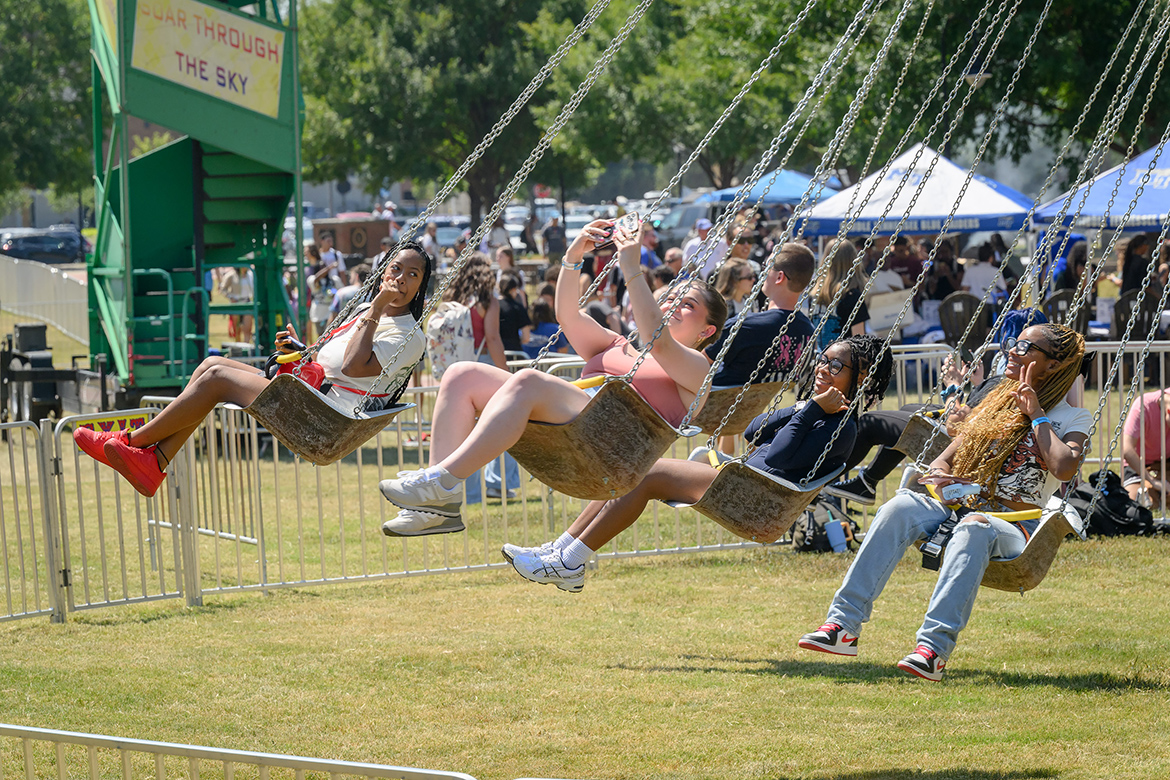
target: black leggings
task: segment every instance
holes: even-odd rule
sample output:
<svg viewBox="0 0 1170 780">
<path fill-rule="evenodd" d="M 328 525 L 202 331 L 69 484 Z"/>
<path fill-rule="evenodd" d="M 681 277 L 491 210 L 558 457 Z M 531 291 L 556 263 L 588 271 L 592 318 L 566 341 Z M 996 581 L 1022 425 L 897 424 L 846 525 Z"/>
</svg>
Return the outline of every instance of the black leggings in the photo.
<svg viewBox="0 0 1170 780">
<path fill-rule="evenodd" d="M 871 484 L 875 484 L 893 472 L 906 456 L 893 448 L 907 426 L 909 419 L 915 412 L 935 410 L 941 408 L 937 405 L 908 404 L 895 411 L 876 411 L 863 413 L 859 419 L 855 444 L 846 462 L 846 471 L 851 470 L 863 461 L 874 446 L 880 447 L 871 464 L 865 468 L 866 478 Z"/>
</svg>

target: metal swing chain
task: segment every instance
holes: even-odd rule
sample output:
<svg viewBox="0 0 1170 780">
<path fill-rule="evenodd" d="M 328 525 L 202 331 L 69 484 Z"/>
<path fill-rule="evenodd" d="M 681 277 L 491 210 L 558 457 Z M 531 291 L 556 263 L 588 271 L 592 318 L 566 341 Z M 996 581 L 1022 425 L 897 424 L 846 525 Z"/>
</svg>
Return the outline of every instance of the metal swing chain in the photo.
<svg viewBox="0 0 1170 780">
<path fill-rule="evenodd" d="M 1170 49 L 1170 41 L 1167 41 L 1156 69 L 1129 143 L 1123 163 L 1119 166 L 1117 175 L 1104 214 L 1103 225 L 1108 225 L 1114 202 L 1124 179 L 1128 164 L 1136 148 L 1144 121 L 1147 114 Z M 1083 300 L 1087 300 L 1087 291 L 1092 289 L 1105 266 L 1104 259 L 1112 254 L 1136 206 L 1136 198 L 1113 231 L 1113 235 L 1105 249 L 1102 260 L 1092 273 L 1092 277 L 1085 286 L 1086 290 L 1084 297 L 1075 300 L 1070 308 L 1070 316 L 1075 316 L 1079 311 Z M 1162 25 L 1158 31 L 1164 36 L 1170 25 L 1170 11 L 1164 15 Z M 1091 181 L 1082 194 L 1082 205 L 1087 198 L 1091 185 Z M 1101 233 L 1109 229 L 1103 226 L 1098 232 L 1098 241 Z M 1158 43 L 1151 43 L 1151 52 Z M 1140 76 L 1135 77 L 1135 85 Z M 1101 155 L 1102 163 L 1105 155 Z"/>
<path fill-rule="evenodd" d="M 708 236 L 677 278 L 670 284 L 671 290 L 686 283 L 690 272 L 696 272 L 703 267 L 735 220 L 748 194 L 768 168 L 795 121 L 804 110 L 799 106 L 790 114 L 789 119 L 741 185 L 732 200 L 720 215 Z M 855 37 L 812 108 L 806 114 L 804 123 L 794 136 L 785 154 L 770 176 L 752 208 L 758 211 L 774 183 L 795 152 L 797 144 L 802 140 L 839 80 L 862 38 L 866 35 L 877 11 L 876 7 Z M 802 205 L 812 191 L 816 191 L 818 199 L 825 186 L 817 186 L 822 174 L 824 160 L 828 158 L 836 159 L 833 153 L 839 138 L 852 132 L 852 123 L 838 127 L 808 187 L 802 197 Z M 872 85 L 872 74 L 884 59 L 889 46 L 884 46 L 862 86 Z M 891 36 L 899 29 L 908 9 L 910 0 L 906 0 L 890 31 Z M 708 278 L 713 280 L 731 256 L 729 252 L 712 270 Z M 746 300 L 753 298 L 762 290 L 764 279 L 760 276 Z M 730 245 L 734 246 L 746 228 L 746 222 L 740 224 Z M 696 397 L 696 403 L 702 396 L 705 386 Z M 851 27 L 844 35 L 851 36 Z"/>
<path fill-rule="evenodd" d="M 454 267 L 456 271 L 464 266 L 490 227 L 511 199 L 588 93 L 599 76 L 616 54 L 635 26 L 642 18 L 654 0 L 642 0 L 584 79 L 507 186 L 468 242 L 467 246 L 457 259 Z M 425 308 L 422 319 L 415 322 L 412 332 L 422 330 L 422 324 L 432 313 L 456 274 L 451 273 L 446 276 Z M 371 386 L 376 385 L 396 362 L 410 341 L 409 337 L 403 341 L 395 355 L 383 367 L 382 371 Z M 360 412 L 368 403 L 369 395 L 368 391 L 354 412 Z"/>
<path fill-rule="evenodd" d="M 863 102 L 867 99 L 878 72 L 885 61 L 892 43 L 909 9 L 910 3 L 906 2 L 903 6 L 866 76 L 856 93 L 844 119 L 823 155 L 810 184 L 803 195 L 798 210 L 806 206 L 811 192 L 816 188 L 819 180 L 838 160 L 846 139 L 853 130 Z M 751 386 L 763 370 L 769 358 L 779 346 L 785 327 L 776 337 L 761 358 L 708 439 L 708 447 L 714 447 L 717 439 Z M 714 368 L 721 363 L 742 326 L 744 318 L 740 317 L 733 325 L 721 349 L 713 361 L 713 365 L 690 408 L 684 423 L 698 413 L 697 408 L 714 381 Z M 902 75 L 907 71 L 933 8 L 933 0 L 929 1 L 908 56 L 903 66 Z M 784 241 L 778 241 L 764 267 L 769 270 L 758 279 L 749 295 L 752 299 L 759 294 L 776 256 L 783 247 Z M 831 91 L 844 67 L 844 63 L 826 89 L 824 95 Z M 755 207 L 759 207 L 767 190 L 757 200 Z M 798 139 L 808 126 L 807 120 Z"/>
<path fill-rule="evenodd" d="M 726 121 L 753 85 L 761 76 L 816 5 L 819 0 L 807 0 L 807 3 L 789 25 L 775 45 L 741 88 L 739 92 L 688 157 L 648 209 L 648 213 L 659 207 L 669 192 L 671 192 L 709 144 L 710 140 Z M 600 270 L 595 269 L 595 277 L 578 302 L 578 307 L 583 306 L 599 288 L 608 273 L 618 265 L 618 253 L 615 252 L 613 258 Z M 541 349 L 533 362 L 537 367 L 545 359 L 550 348 L 564 330 L 558 323 L 558 329 Z"/>
<path fill-rule="evenodd" d="M 939 233 L 940 238 L 947 231 L 974 175 L 974 169 L 985 153 L 998 122 L 1006 110 L 1007 103 L 1022 73 L 1051 7 L 1052 0 L 1046 0 L 1007 88 L 994 113 L 990 124 L 958 196 Z M 860 384 L 857 392 L 851 401 L 846 415 L 835 429 L 825 450 L 819 456 L 809 473 L 801 481 L 802 486 L 812 479 L 843 430 L 848 419 L 862 403 L 865 391 L 873 379 L 871 371 Z M 912 304 L 913 296 L 921 286 L 938 248 L 936 241 L 912 289 L 912 293 L 895 319 L 895 323 L 879 349 L 878 358 L 888 351 L 897 326 Z M 959 109 L 956 118 L 944 134 L 943 142 L 945 146 L 967 106 L 975 87 L 972 83 Z M 994 55 L 1018 7 L 1016 2 L 987 53 L 989 58 Z M 894 235 L 900 232 L 922 191 L 922 185 L 915 192 L 903 218 L 896 227 Z M 865 296 L 875 281 L 870 277 L 863 290 L 862 295 L 850 318 L 855 317 Z M 923 178 L 924 185 L 941 155 L 936 155 Z M 879 263 L 880 268 L 892 247 L 890 244 Z"/>
<path fill-rule="evenodd" d="M 1132 331 L 1140 314 L 1146 293 L 1153 281 L 1148 277 L 1139 291 L 1111 367 L 1108 379 L 1102 387 L 1111 387 L 1123 362 L 1124 351 L 1130 342 Z M 1159 326 L 1158 318 L 1154 318 L 1146 335 L 1140 361 L 1135 362 L 1135 369 L 1123 407 L 1128 408 L 1133 401 L 1141 376 L 1140 367 L 1149 355 L 1151 345 Z M 1150 178 L 1159 158 L 1170 140 L 1170 124 L 1168 124 L 1159 144 L 1157 153 L 1153 156 L 1143 175 L 1133 201 L 1135 205 Z M 1160 236 L 1152 255 L 1152 262 L 1156 263 L 1160 257 L 1163 244 L 1170 233 L 1170 219 L 1164 220 Z M 1101 393 L 1088 436 L 1088 442 L 1096 430 L 1108 398 L 1107 393 Z M 1094 487 L 1094 493 L 1084 519 L 1086 523 L 1102 493 L 1103 481 L 1100 477 Z M 1122 419 L 1115 428 L 1104 462 L 1110 461 L 1124 424 Z M 1163 287 L 1158 305 L 1159 312 L 1165 308 L 1170 297 L 1170 284 Z M 1087 446 L 1082 452 L 1077 467 L 1078 474 L 1088 454 Z M 1067 495 L 1061 502 L 1061 512 L 1068 505 Z"/>
<path fill-rule="evenodd" d="M 356 296 L 352 298 L 333 320 L 326 332 L 337 324 L 345 322 L 364 298 L 377 286 L 384 264 L 397 255 L 405 241 L 409 240 L 462 180 L 473 166 L 494 143 L 499 136 L 547 79 L 571 49 L 613 0 L 598 0 L 583 19 L 560 45 L 540 70 L 444 185 L 439 189 L 423 211 L 400 231 L 398 240 L 392 249 L 383 255 L 382 262 L 376 264 L 376 272 L 371 274 Z M 319 350 L 322 339 L 318 338 L 307 354 L 311 355 Z"/>
<path fill-rule="evenodd" d="M 790 123 L 795 123 L 791 118 L 800 114 L 818 88 L 825 75 L 841 52 L 859 22 L 864 18 L 873 0 L 867 0 L 862 8 L 858 11 L 846 32 L 841 37 L 815 79 L 806 90 L 797 108 L 790 117 Z M 649 353 L 673 314 L 682 303 L 683 297 L 677 296 L 661 319 L 651 338 L 641 349 L 638 357 L 629 371 L 625 374 L 624 379 L 629 382 Z M 714 365 L 707 373 L 708 378 L 713 375 Z M 666 196 L 660 195 L 660 200 Z"/>
<path fill-rule="evenodd" d="M 1126 96 L 1120 113 L 1115 115 L 1113 110 L 1140 48 L 1140 43 L 1144 38 L 1149 26 L 1149 17 L 1147 23 L 1138 39 L 1138 45 L 1134 49 L 1118 89 L 1114 94 L 1110 104 L 1110 108 L 1106 113 L 1106 117 L 1092 144 L 1089 156 L 1065 202 L 1056 218 L 1056 224 L 1062 224 L 1068 207 L 1076 190 L 1081 184 L 1093 159 L 1093 155 L 1099 144 L 1103 146 L 1107 139 L 1115 131 L 1120 115 L 1124 113 L 1133 94 L 1133 87 L 1129 90 Z M 1107 78 L 1116 57 L 1112 57 L 1107 65 L 1081 115 L 1073 129 L 1060 153 L 1050 169 L 1049 175 L 1040 193 L 1040 199 L 1050 185 L 1061 162 L 1067 153 L 1097 94 Z M 924 470 L 925 466 L 922 462 L 923 454 L 929 450 L 935 439 L 941 433 L 941 429 L 934 429 L 931 433 L 925 445 L 916 457 L 915 462 L 919 470 Z M 1011 253 L 1035 211 L 1038 201 L 1034 201 L 1024 224 L 1017 233 L 1008 254 L 1004 259 L 1002 266 L 1010 259 Z M 1041 245 L 1033 255 L 1037 257 L 1046 256 L 1051 246 L 1053 234 L 1050 230 Z M 1018 284 L 1009 296 L 1006 305 L 1010 307 L 1023 290 L 1023 284 Z M 963 381 L 969 381 L 976 369 L 976 364 L 972 363 L 965 371 Z M 1080 213 L 1085 201 L 1083 196 L 1081 201 L 1073 218 L 1074 223 Z M 1046 283 L 1051 279 L 1055 266 L 1048 268 Z M 1123 37 L 1123 41 L 1127 38 L 1133 27 L 1132 20 Z M 965 339 L 973 326 L 969 325 L 962 336 L 961 341 Z M 985 342 L 985 346 L 990 344 L 994 334 L 992 331 Z M 935 388 L 932 389 L 928 402 L 934 397 Z M 1002 271 L 997 271 L 995 279 L 1000 279 Z M 982 300 L 980 308 L 986 304 L 987 296 Z M 1102 158 L 1098 158 L 1097 170 L 1099 170 Z M 1078 292 L 1076 299 L 1080 299 L 1082 293 Z M 941 376 L 937 388 L 941 389 Z M 1139 73 L 1144 72 L 1145 63 Z M 1120 44 L 1115 53 L 1120 50 Z"/>
<path fill-rule="evenodd" d="M 1077 181 L 1067 199 L 1061 209 L 1057 217 L 1057 223 L 1062 223 L 1065 217 L 1067 208 L 1072 199 L 1072 194 L 1076 192 L 1076 188 L 1079 188 L 1082 180 L 1086 177 L 1088 167 L 1093 158 L 1093 151 L 1096 147 L 1098 140 L 1102 146 L 1115 131 L 1117 126 L 1120 122 L 1120 117 L 1128 107 L 1130 100 L 1134 93 L 1134 87 L 1136 80 L 1123 100 L 1123 104 L 1120 112 L 1115 115 L 1112 111 L 1116 103 L 1116 98 L 1120 95 L 1121 87 L 1119 87 L 1119 91 L 1115 92 L 1113 101 L 1110 101 L 1110 110 L 1107 114 L 1107 117 L 1102 124 L 1101 128 L 1093 142 L 1093 146 L 1090 146 L 1089 158 L 1081 168 L 1081 172 Z M 1080 118 L 1069 135 L 1065 145 L 1058 157 L 1054 162 L 1043 187 L 1040 192 L 1041 196 L 1054 178 L 1061 161 L 1072 144 L 1080 125 L 1088 114 L 1090 104 L 1092 104 L 1092 98 L 1083 110 Z M 935 442 L 936 437 L 942 433 L 941 429 L 936 428 L 932 430 L 920 453 L 915 457 L 915 467 L 920 471 L 925 469 L 925 464 L 922 463 L 922 456 L 929 451 L 931 444 Z M 1051 230 L 1049 230 L 1049 235 L 1045 235 L 1045 240 L 1041 244 L 1034 256 L 1039 256 L 1046 253 L 1051 246 Z M 1109 70 L 1112 69 L 1113 60 L 1110 57 L 1110 61 L 1100 79 L 1090 98 L 1095 97 L 1101 86 L 1106 80 Z M 1016 288 L 1010 294 L 1005 305 L 1011 306 L 1024 288 L 1024 284 L 1018 284 Z M 963 377 L 963 381 L 969 381 L 976 369 L 976 364 L 967 367 Z M 1085 199 L 1083 196 L 1079 204 L 1073 217 L 1073 222 L 1080 217 L 1081 209 L 1085 204 Z M 1027 221 L 1031 219 L 1037 207 L 1037 202 L 1033 201 L 1033 205 L 1025 221 L 1025 226 L 1027 225 Z M 984 342 L 984 347 L 989 346 L 994 332 L 987 334 L 987 338 Z M 1012 244 L 1013 249 L 1020 236 L 1025 231 L 1022 226 Z M 1149 29 L 1149 21 L 1148 21 L 1138 42 L 1144 39 L 1144 33 Z M 1136 60 L 1137 48 L 1135 48 L 1134 53 L 1130 59 L 1130 66 Z M 1137 78 L 1140 78 L 1149 59 L 1147 57 L 1147 62 L 1143 63 L 1142 68 L 1138 73 Z M 1053 268 L 1049 268 L 1047 272 L 1047 279 L 1051 279 L 1054 268 L 1054 263 Z M 969 325 L 965 331 L 961 340 L 966 338 L 970 332 L 971 326 Z M 1136 199 L 1131 204 L 1126 217 L 1128 221 L 1128 215 L 1136 205 Z M 935 388 L 932 387 L 928 402 L 934 398 Z M 1100 170 L 1102 157 L 1097 160 L 1096 171 Z M 1011 256 L 1011 249 L 1008 254 L 1004 259 L 1002 267 Z M 980 302 L 980 310 L 986 303 L 987 296 L 984 296 L 983 302 Z M 996 279 L 1000 278 L 1002 271 L 997 271 Z M 941 388 L 942 382 L 941 378 L 936 387 Z M 1131 25 L 1123 39 L 1128 36 L 1129 30 L 1134 27 Z M 1130 74 L 1130 68 L 1126 67 L 1126 75 Z M 1086 296 L 1088 289 L 1093 285 L 1087 285 L 1086 290 Z M 1158 73 L 1161 73 L 1161 67 L 1158 67 Z M 1138 121 L 1137 126 L 1140 127 L 1142 123 Z M 1157 75 L 1155 78 L 1155 85 L 1157 82 Z M 1110 207 L 1112 207 L 1112 201 L 1110 201 Z M 1123 88 L 1124 79 L 1121 84 Z"/>
<path fill-rule="evenodd" d="M 936 80 L 927 98 L 921 102 L 920 107 L 895 146 L 895 150 L 890 156 L 874 180 L 861 204 L 861 209 L 867 204 L 890 169 L 899 152 L 925 113 L 927 107 L 937 94 L 958 61 L 977 28 L 973 25 Z M 814 273 L 814 277 L 798 299 L 797 308 L 807 302 L 811 294 L 827 273 L 827 269 L 823 263 Z M 842 240 L 859 218 L 859 213 L 850 211 L 838 232 L 838 240 Z M 987 42 L 998 17 L 997 13 L 968 61 L 972 62 Z M 863 250 L 871 245 L 880 224 L 886 218 L 892 206 L 892 202 L 872 229 Z M 771 402 L 763 414 L 770 416 L 778 410 L 783 397 L 782 391 Z M 747 450 L 739 459 L 746 459 L 757 446 L 758 434 L 748 444 Z M 798 373 L 808 366 L 809 357 L 802 355 L 793 373 Z M 961 88 L 963 81 L 957 81 L 947 100 L 948 107 Z M 898 95 L 896 90 L 887 105 L 886 123 L 892 111 Z M 912 171 L 912 167 L 903 174 L 896 192 L 900 192 Z M 977 19 L 981 19 L 987 14 L 993 0 L 987 0 Z M 843 289 L 831 300 L 829 307 L 835 306 L 843 295 Z M 786 332 L 790 321 L 786 321 L 782 326 L 774 343 Z M 875 138 L 868 157 L 872 159 L 880 139 Z M 802 235 L 808 219 L 800 221 L 797 236 Z M 931 136 L 938 123 L 938 119 L 926 135 Z M 814 329 L 814 338 L 820 333 L 820 329 Z M 853 200 L 861 188 L 859 183 Z M 845 280 L 852 276 L 852 268 Z"/>
</svg>

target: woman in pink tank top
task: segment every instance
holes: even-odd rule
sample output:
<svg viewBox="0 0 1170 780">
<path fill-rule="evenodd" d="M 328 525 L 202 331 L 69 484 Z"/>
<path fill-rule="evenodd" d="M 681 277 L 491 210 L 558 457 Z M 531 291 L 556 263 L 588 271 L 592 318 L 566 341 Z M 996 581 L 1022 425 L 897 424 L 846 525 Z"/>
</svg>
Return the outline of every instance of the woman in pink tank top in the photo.
<svg viewBox="0 0 1170 780">
<path fill-rule="evenodd" d="M 456 363 L 443 376 L 434 412 L 429 468 L 380 483 L 382 495 L 403 509 L 382 527 L 387 535 L 420 535 L 461 530 L 462 481 L 516 443 L 530 420 L 556 424 L 570 423 L 586 406 L 592 394 L 564 380 L 530 368 L 514 374 L 480 363 Z M 657 302 L 648 285 L 640 261 L 641 234 L 618 230 L 613 236 L 639 331 L 644 334 L 661 333 L 633 378 L 633 385 L 665 419 L 678 426 L 698 393 L 711 365 L 701 350 L 720 334 L 726 318 L 726 303 L 706 282 L 695 281 Z M 557 283 L 555 311 L 570 345 L 588 362 L 583 376 L 627 374 L 639 353 L 618 334 L 602 326 L 578 307 L 579 278 L 584 254 L 607 239 L 612 221 L 596 220 L 585 227 L 567 251 Z M 664 314 L 679 294 L 682 298 L 663 328 Z"/>
</svg>

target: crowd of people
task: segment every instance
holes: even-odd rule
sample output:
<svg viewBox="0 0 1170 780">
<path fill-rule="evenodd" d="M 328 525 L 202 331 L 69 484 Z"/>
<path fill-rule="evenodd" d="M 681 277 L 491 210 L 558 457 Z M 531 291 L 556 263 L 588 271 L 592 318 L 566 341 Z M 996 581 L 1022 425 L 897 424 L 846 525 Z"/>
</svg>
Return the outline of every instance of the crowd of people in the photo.
<svg viewBox="0 0 1170 780">
<path fill-rule="evenodd" d="M 400 511 L 382 527 L 386 535 L 410 537 L 463 531 L 463 505 L 477 500 L 481 469 L 490 499 L 518 487 L 519 469 L 506 453 L 532 420 L 556 424 L 574 420 L 597 391 L 533 369 L 509 371 L 510 353 L 573 352 L 585 361 L 581 378 L 622 376 L 636 366 L 631 385 L 667 422 L 678 426 L 698 400 L 709 374 L 713 388 L 779 380 L 798 388 L 793 404 L 757 417 L 742 435 L 755 445 L 747 465 L 784 479 L 817 479 L 861 464 L 875 445 L 881 448 L 872 463 L 826 490 L 863 503 L 874 503 L 876 485 L 902 459 L 890 447 L 916 407 L 887 412 L 878 408 L 892 374 L 892 358 L 881 339 L 865 332 L 868 315 L 862 288 L 872 273 L 891 289 L 914 284 L 924 268 L 923 243 L 897 238 L 879 269 L 882 248 L 841 240 L 826 245 L 819 259 L 806 243 L 782 242 L 782 231 L 745 212 L 714 245 L 692 241 L 661 253 L 652 225 L 626 230 L 605 219 L 591 221 L 538 278 L 526 278 L 505 232 L 487 231 L 485 242 L 447 281 L 443 301 L 466 313 L 468 353 L 442 372 L 429 442 L 429 466 L 383 481 L 378 489 Z M 989 379 L 944 410 L 953 441 L 922 479 L 934 495 L 904 488 L 881 507 L 820 628 L 799 639 L 800 648 L 855 656 L 860 631 L 891 572 L 910 544 L 933 535 L 949 518 L 957 521 L 926 617 L 901 668 L 924 679 L 940 680 L 990 558 L 1017 555 L 1037 525 L 1036 518 L 1004 520 L 1001 514 L 1037 511 L 1077 470 L 1092 416 L 1066 401 L 1082 368 L 1085 338 L 1034 310 L 1001 316 L 999 339 L 1004 346 Z M 440 249 L 425 236 L 384 254 L 378 291 L 347 322 L 334 326 L 318 355 L 329 398 L 361 393 L 393 402 L 419 364 L 431 326 L 420 321 Z M 176 401 L 139 430 L 109 434 L 79 429 L 74 436 L 81 450 L 118 471 L 141 493 L 152 496 L 165 477 L 166 465 L 216 402 L 249 404 L 270 381 L 262 371 L 224 358 L 208 358 Z M 503 555 L 523 578 L 576 593 L 584 588 L 585 562 L 615 535 L 636 521 L 651 499 L 697 502 L 717 472 L 702 461 L 663 459 L 625 496 L 590 503 L 561 537 L 530 549 L 505 544 Z M 329 235 L 307 246 L 304 287 L 317 336 L 356 295 L 376 266 L 362 263 L 346 271 Z M 1166 395 L 1159 393 L 1134 405 L 1140 420 L 1126 426 L 1127 483 L 1165 492 Z M 924 299 L 999 285 L 1006 248 L 992 238 L 960 269 L 948 241 L 940 244 L 923 286 Z M 1122 279 L 1153 273 L 1133 259 L 1144 257 L 1131 241 L 1119 270 Z M 291 325 L 277 337 L 277 350 L 295 352 L 300 340 Z M 953 485 L 965 488 L 960 499 L 940 497 Z M 707 220 L 698 220 L 696 237 L 714 228 Z M 553 219 L 551 244 L 564 232 Z M 959 377 L 966 365 L 945 367 Z"/>
</svg>

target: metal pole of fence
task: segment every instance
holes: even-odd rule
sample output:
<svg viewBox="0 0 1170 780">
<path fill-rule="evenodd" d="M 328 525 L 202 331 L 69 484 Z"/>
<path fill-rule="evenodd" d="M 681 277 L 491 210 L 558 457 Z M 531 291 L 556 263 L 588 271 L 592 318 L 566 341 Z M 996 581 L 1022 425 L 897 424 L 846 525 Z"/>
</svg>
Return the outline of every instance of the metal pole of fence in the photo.
<svg viewBox="0 0 1170 780">
<path fill-rule="evenodd" d="M 45 565 L 48 577 L 48 590 L 52 611 L 50 620 L 54 623 L 65 623 L 66 608 L 65 577 L 62 562 L 64 558 L 61 546 L 60 526 L 57 518 L 55 497 L 57 490 L 53 486 L 62 480 L 62 472 L 52 454 L 54 437 L 52 421 L 46 419 L 40 422 L 40 433 L 37 443 L 38 463 L 44 532 Z"/>
<path fill-rule="evenodd" d="M 202 606 L 202 600 L 198 555 L 198 538 L 196 509 L 194 503 L 195 488 L 190 461 L 193 455 L 192 447 L 184 445 L 171 464 L 170 477 L 171 487 L 168 492 L 173 503 L 173 512 L 180 537 L 182 576 L 178 578 L 183 584 L 184 597 L 188 606 Z"/>
</svg>

